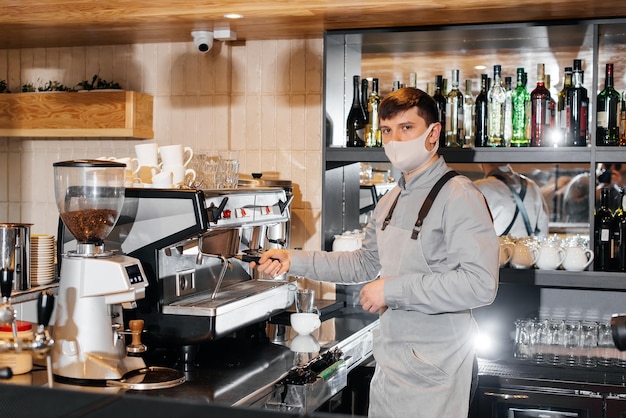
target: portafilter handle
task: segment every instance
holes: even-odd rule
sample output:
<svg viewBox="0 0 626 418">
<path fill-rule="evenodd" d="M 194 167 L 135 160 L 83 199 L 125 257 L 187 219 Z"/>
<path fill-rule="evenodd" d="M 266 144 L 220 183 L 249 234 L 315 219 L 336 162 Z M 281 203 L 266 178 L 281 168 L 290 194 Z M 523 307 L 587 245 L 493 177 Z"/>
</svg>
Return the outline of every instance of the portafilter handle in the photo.
<svg viewBox="0 0 626 418">
<path fill-rule="evenodd" d="M 44 291 L 39 294 L 38 298 L 37 309 L 37 315 L 39 326 L 44 328 L 48 326 L 54 307 L 54 295 L 49 291 Z"/>
<path fill-rule="evenodd" d="M 11 306 L 10 301 L 11 294 L 13 281 L 13 270 L 6 269 L 2 269 L 0 272 L 0 289 L 2 296 L 2 304 L 0 307 L 0 324 L 13 324 L 15 320 L 15 312 L 13 307 Z"/>
</svg>

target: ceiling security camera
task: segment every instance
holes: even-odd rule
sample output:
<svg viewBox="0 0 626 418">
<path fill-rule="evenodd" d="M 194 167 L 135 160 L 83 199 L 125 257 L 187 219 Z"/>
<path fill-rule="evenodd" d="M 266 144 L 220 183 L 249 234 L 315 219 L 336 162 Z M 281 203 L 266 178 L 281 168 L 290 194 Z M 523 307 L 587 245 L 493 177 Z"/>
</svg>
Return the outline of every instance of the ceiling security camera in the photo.
<svg viewBox="0 0 626 418">
<path fill-rule="evenodd" d="M 199 51 L 203 53 L 207 53 L 212 47 L 213 43 L 213 32 L 209 31 L 192 31 L 191 34 L 194 40 L 194 42 Z"/>
</svg>

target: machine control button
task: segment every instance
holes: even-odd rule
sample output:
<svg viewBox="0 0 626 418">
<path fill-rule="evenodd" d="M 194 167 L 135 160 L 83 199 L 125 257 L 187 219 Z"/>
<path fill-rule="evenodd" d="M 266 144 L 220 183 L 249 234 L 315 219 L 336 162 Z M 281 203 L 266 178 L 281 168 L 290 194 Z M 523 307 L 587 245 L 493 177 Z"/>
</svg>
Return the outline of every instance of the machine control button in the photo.
<svg viewBox="0 0 626 418">
<path fill-rule="evenodd" d="M 225 219 L 230 219 L 232 215 L 232 214 L 231 210 L 227 209 L 224 209 L 222 213 L 222 218 Z"/>
</svg>

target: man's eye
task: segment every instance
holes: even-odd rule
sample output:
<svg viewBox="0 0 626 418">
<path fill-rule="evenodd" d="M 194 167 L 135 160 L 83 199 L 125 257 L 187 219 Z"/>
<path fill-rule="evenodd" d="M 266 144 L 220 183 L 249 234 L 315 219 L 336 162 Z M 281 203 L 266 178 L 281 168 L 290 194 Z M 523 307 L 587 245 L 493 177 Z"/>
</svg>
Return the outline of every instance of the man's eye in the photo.
<svg viewBox="0 0 626 418">
<path fill-rule="evenodd" d="M 388 128 L 385 128 L 381 129 L 381 132 L 384 134 L 388 134 L 390 131 L 390 129 Z"/>
</svg>

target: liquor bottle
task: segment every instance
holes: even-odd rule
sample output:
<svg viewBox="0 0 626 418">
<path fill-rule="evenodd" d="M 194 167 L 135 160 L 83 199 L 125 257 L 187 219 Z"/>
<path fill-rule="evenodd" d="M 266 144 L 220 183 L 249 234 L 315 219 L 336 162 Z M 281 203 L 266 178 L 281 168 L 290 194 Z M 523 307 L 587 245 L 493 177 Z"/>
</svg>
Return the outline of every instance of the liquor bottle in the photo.
<svg viewBox="0 0 626 418">
<path fill-rule="evenodd" d="M 541 63 L 537 65 L 537 86 L 531 93 L 531 132 L 530 145 L 534 147 L 550 146 L 547 136 L 550 124 L 550 110 L 549 106 L 550 98 L 550 92 L 545 86 L 545 65 Z"/>
<path fill-rule="evenodd" d="M 528 92 L 528 88 L 527 84 L 528 80 L 528 76 L 527 72 L 524 72 L 523 77 L 523 83 L 524 87 L 527 91 L 527 96 L 528 100 L 526 102 L 526 132 L 525 134 L 529 141 L 529 146 L 530 144 L 531 132 L 531 107 L 530 92 Z"/>
<path fill-rule="evenodd" d="M 606 63 L 605 88 L 597 95 L 596 134 L 596 146 L 617 146 L 619 143 L 619 125 L 618 120 L 619 116 L 618 112 L 621 98 L 619 93 L 614 88 L 613 63 Z"/>
<path fill-rule="evenodd" d="M 442 125 L 440 133 L 439 142 L 439 147 L 445 147 L 446 127 L 446 99 L 442 92 L 443 86 L 443 75 L 436 75 L 435 87 L 435 91 L 432 97 L 435 101 L 437 105 L 439 115 L 439 121 Z"/>
<path fill-rule="evenodd" d="M 417 88 L 417 76 L 415 72 L 411 72 L 410 74 L 409 72 L 409 78 L 408 87 L 415 88 Z"/>
<path fill-rule="evenodd" d="M 553 93 L 551 87 L 551 78 L 549 74 L 545 74 L 545 85 L 546 89 L 550 92 L 550 97 L 548 103 L 548 112 L 546 116 L 548 118 L 547 125 L 547 130 L 546 135 L 547 143 L 546 145 L 554 147 L 562 146 L 562 144 L 559 144 L 558 137 L 558 133 L 556 127 L 556 110 L 557 106 L 554 98 L 558 96 L 558 92 Z"/>
<path fill-rule="evenodd" d="M 574 60 L 573 73 L 573 86 L 568 92 L 566 108 L 569 121 L 568 131 L 566 134 L 566 144 L 570 146 L 587 146 L 588 117 L 588 112 L 589 100 L 587 95 L 587 91 L 583 86 L 583 81 L 584 73 L 582 69 L 582 61 L 578 59 Z"/>
<path fill-rule="evenodd" d="M 529 139 L 526 134 L 527 120 L 527 105 L 530 99 L 530 96 L 525 87 L 524 80 L 524 68 L 518 67 L 516 74 L 516 86 L 511 95 L 512 105 L 512 136 L 510 145 L 516 147 L 524 147 L 529 146 Z"/>
<path fill-rule="evenodd" d="M 464 118 L 463 114 L 464 110 L 464 104 L 463 95 L 459 89 L 459 70 L 454 68 L 451 72 L 451 89 L 446 98 L 446 109 L 445 113 L 446 117 L 446 147 L 462 147 L 464 140 L 463 126 Z"/>
<path fill-rule="evenodd" d="M 350 111 L 349 112 L 347 120 L 347 138 L 346 143 L 347 147 L 365 147 L 365 128 L 366 122 L 360 100 L 359 90 L 360 80 L 360 76 L 356 75 L 353 78 L 353 99 Z"/>
<path fill-rule="evenodd" d="M 569 118 L 567 117 L 566 100 L 569 89 L 572 88 L 572 67 L 565 67 L 564 72 L 564 80 L 562 89 L 558 94 L 557 107 L 556 136 L 555 141 L 559 147 L 560 146 L 566 145 L 566 133 L 568 129 Z"/>
<path fill-rule="evenodd" d="M 501 65 L 494 65 L 494 75 L 493 84 L 488 93 L 488 146 L 497 147 L 501 147 L 505 145 L 504 140 L 504 105 L 506 98 L 506 92 L 501 79 Z"/>
<path fill-rule="evenodd" d="M 475 131 L 474 142 L 475 147 L 484 147 L 488 146 L 488 99 L 487 95 L 488 85 L 488 74 L 481 74 L 481 89 L 475 101 L 475 122 L 474 127 Z"/>
<path fill-rule="evenodd" d="M 620 115 L 620 137 L 619 146 L 626 146 L 626 93 L 623 93 L 621 98 Z"/>
<path fill-rule="evenodd" d="M 620 271 L 626 271 L 626 214 L 624 211 L 624 200 L 625 190 L 621 187 L 620 192 L 619 203 L 618 208 L 613 212 L 614 242 L 614 249 L 616 257 L 615 270 Z"/>
<path fill-rule="evenodd" d="M 372 82 L 372 90 L 369 96 L 368 101 L 369 122 L 366 128 L 366 147 L 378 147 L 382 146 L 382 137 L 379 125 L 378 107 L 381 101 L 378 91 L 378 79 L 374 78 Z"/>
<path fill-rule="evenodd" d="M 505 84 L 506 96 L 504 108 L 504 136 L 505 146 L 510 146 L 512 135 L 512 78 L 508 75 L 505 79 Z"/>
<path fill-rule="evenodd" d="M 472 93 L 472 80 L 468 79 L 465 82 L 464 105 L 463 112 L 464 122 L 463 120 L 464 138 L 464 148 L 473 148 L 474 144 L 474 135 L 475 113 L 475 104 L 474 99 Z"/>
<path fill-rule="evenodd" d="M 366 123 L 366 126 L 369 122 L 368 103 L 369 96 L 368 93 L 369 84 L 368 79 L 364 78 L 361 81 L 361 96 L 360 100 L 361 108 L 362 108 Z"/>
<path fill-rule="evenodd" d="M 392 87 L 392 91 L 395 91 L 401 88 L 401 84 L 400 81 L 396 80 L 395 82 L 394 80 Z"/>
<path fill-rule="evenodd" d="M 613 231 L 614 225 L 613 218 L 613 214 L 609 206 L 609 188 L 602 188 L 600 205 L 596 210 L 594 214 L 594 270 L 599 271 L 611 271 L 613 268 L 613 263 L 615 256 L 613 242 Z"/>
</svg>

